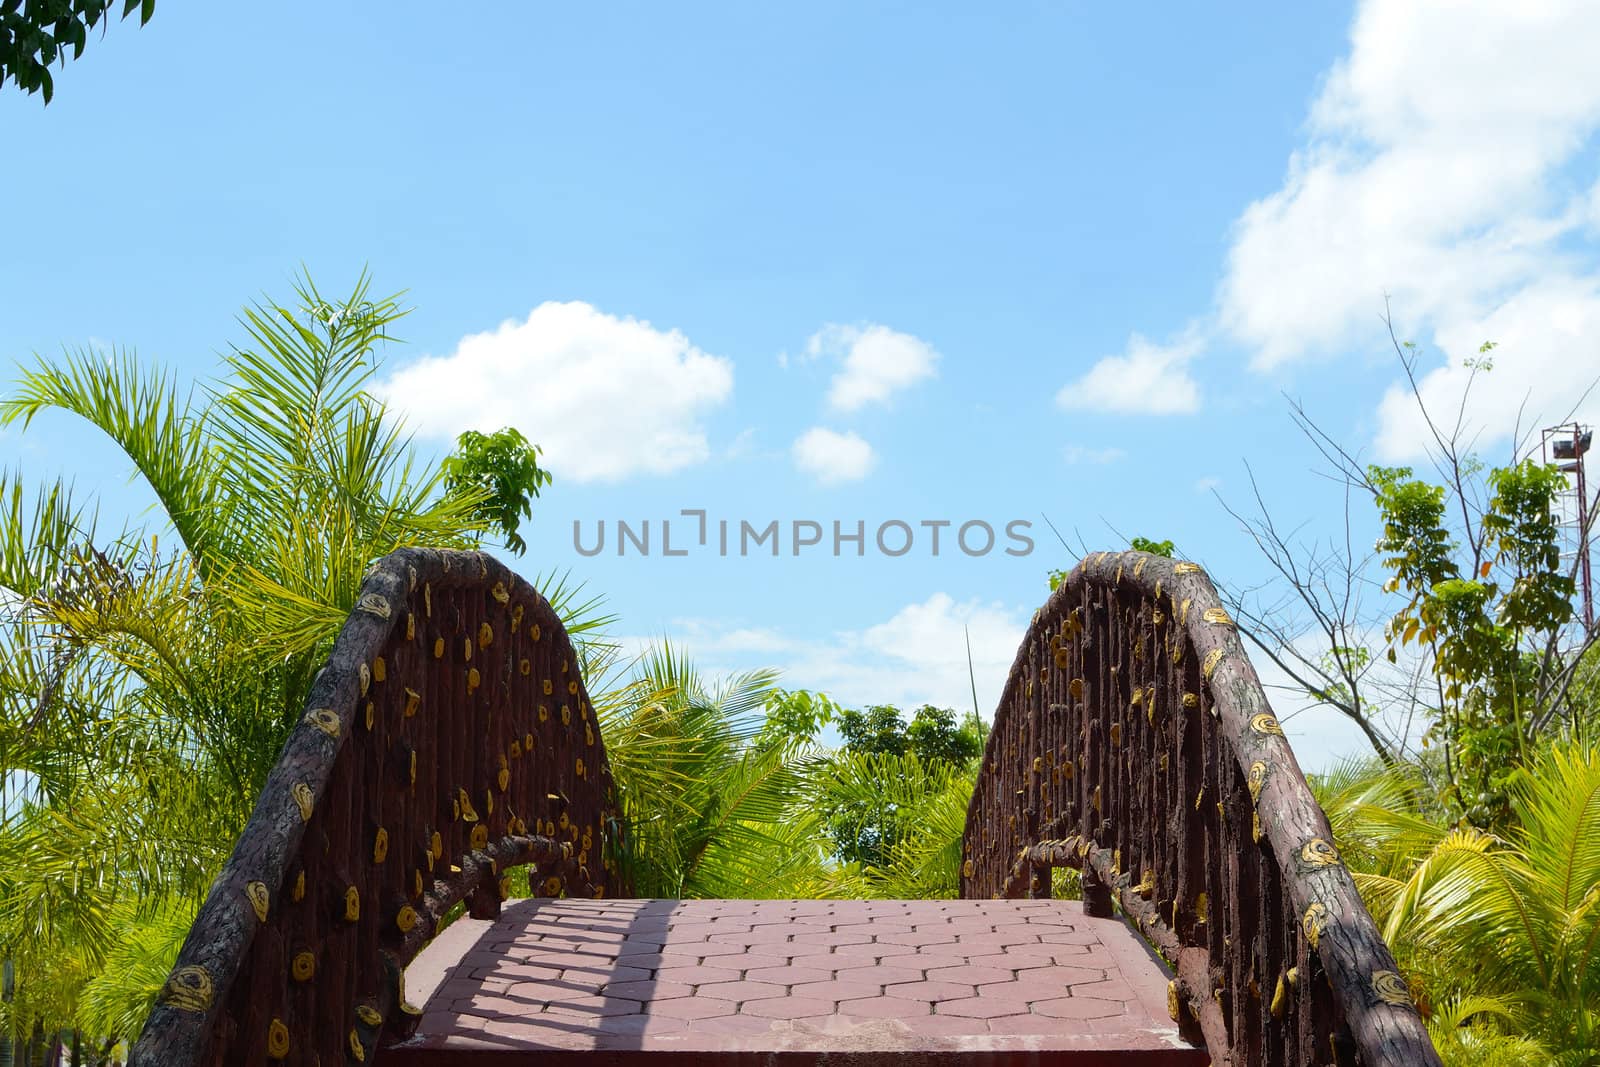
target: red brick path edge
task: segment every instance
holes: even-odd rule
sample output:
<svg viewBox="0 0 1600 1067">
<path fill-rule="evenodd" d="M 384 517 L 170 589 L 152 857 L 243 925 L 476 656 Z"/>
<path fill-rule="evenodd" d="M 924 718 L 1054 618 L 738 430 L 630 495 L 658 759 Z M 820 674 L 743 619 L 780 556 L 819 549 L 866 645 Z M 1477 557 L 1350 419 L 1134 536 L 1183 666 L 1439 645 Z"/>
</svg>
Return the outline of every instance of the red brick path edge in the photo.
<svg viewBox="0 0 1600 1067">
<path fill-rule="evenodd" d="M 606 900 L 559 899 L 507 902 L 498 921 L 459 920 L 429 945 L 407 970 L 407 999 L 425 1009 L 415 1037 L 378 1053 L 384 1067 L 536 1063 L 544 1067 L 620 1065 L 871 1064 L 919 1065 L 1036 1064 L 1201 1067 L 1210 1058 L 1181 1039 L 1166 1009 L 1167 974 L 1134 933 L 1119 920 L 1086 918 L 1080 904 L 1049 900 L 858 901 Z"/>
</svg>

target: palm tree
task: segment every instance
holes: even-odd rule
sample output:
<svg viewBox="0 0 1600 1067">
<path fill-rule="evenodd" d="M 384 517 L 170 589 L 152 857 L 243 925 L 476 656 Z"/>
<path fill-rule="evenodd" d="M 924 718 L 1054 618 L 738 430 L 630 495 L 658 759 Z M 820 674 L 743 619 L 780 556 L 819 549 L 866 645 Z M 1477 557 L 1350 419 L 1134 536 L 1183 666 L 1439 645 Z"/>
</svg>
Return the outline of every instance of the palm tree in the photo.
<svg viewBox="0 0 1600 1067">
<path fill-rule="evenodd" d="M 1510 789 L 1511 827 L 1502 839 L 1468 826 L 1445 826 L 1416 811 L 1402 783 L 1379 776 L 1360 787 L 1347 781 L 1343 801 L 1325 796 L 1337 840 L 1353 868 L 1358 886 L 1403 966 L 1415 977 L 1425 999 L 1445 1006 L 1432 1023 L 1451 1032 L 1439 1041 L 1442 1055 L 1456 1048 L 1463 1063 L 1480 1061 L 1490 1039 L 1512 1035 L 1550 1052 L 1550 1064 L 1600 1064 L 1600 748 L 1556 741 L 1513 776 Z"/>
<path fill-rule="evenodd" d="M 20 476 L 0 476 L 0 853 L 0 950 L 17 968 L 17 996 L 0 1008 L 11 1034 L 89 1025 L 99 1039 L 124 1038 L 150 996 L 149 973 L 170 963 L 173 939 L 238 833 L 370 561 L 404 544 L 471 545 L 485 532 L 477 494 L 444 492 L 441 469 L 414 465 L 406 435 L 365 391 L 375 370 L 374 353 L 402 312 L 396 298 L 372 299 L 365 275 L 343 300 L 327 301 L 307 278 L 290 307 L 263 301 L 245 310 L 241 321 L 249 341 L 228 353 L 220 383 L 185 392 L 167 372 L 148 370 L 129 353 L 74 352 L 29 370 L 0 406 L 0 425 L 24 424 L 46 410 L 78 417 L 118 446 L 160 504 L 151 525 L 107 535 L 64 486 L 49 487 L 28 507 Z M 127 968 L 117 945 L 153 945 L 149 968 Z"/>
<path fill-rule="evenodd" d="M 955 898 L 958 894 L 967 809 L 977 776 L 977 761 L 963 768 L 943 761 L 919 759 L 915 754 L 861 753 L 837 751 L 813 777 L 814 809 L 838 817 L 842 812 L 851 828 L 864 824 L 893 829 L 880 844 L 881 862 L 839 865 L 829 895 L 895 899 Z"/>
<path fill-rule="evenodd" d="M 816 816 L 800 803 L 807 771 L 820 754 L 802 739 L 763 744 L 761 711 L 776 692 L 773 670 L 750 671 L 706 685 L 687 658 L 665 643 L 647 650 L 616 685 L 598 684 L 595 705 L 616 782 L 623 827 L 619 860 L 625 879 L 640 897 L 802 897 L 827 880 L 822 828 Z M 600 665 L 592 665 L 596 679 L 622 672 Z"/>
</svg>

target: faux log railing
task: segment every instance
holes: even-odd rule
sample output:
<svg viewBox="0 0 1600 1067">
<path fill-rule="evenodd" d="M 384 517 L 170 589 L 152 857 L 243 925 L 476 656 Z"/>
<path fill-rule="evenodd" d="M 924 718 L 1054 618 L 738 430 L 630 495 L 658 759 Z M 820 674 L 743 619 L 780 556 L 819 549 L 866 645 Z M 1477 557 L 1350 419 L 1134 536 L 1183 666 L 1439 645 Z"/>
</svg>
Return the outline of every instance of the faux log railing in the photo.
<svg viewBox="0 0 1600 1067">
<path fill-rule="evenodd" d="M 1328 821 L 1312 796 L 1213 584 L 1197 565 L 1138 552 L 1094 554 L 1074 569 L 1033 620 L 1003 692 L 963 837 L 962 896 L 1051 896 L 1053 867 L 1079 868 L 1086 912 L 1109 917 L 1115 896 L 1126 915 L 1173 966 L 1168 1006 L 1183 1032 L 1205 1044 L 1216 1065 L 1360 1064 L 1369 1067 L 1427 1067 L 1440 1062 L 1394 961 L 1333 845 Z"/>
<path fill-rule="evenodd" d="M 475 917 L 493 917 L 508 891 L 507 870 L 529 864 L 535 894 L 600 896 L 608 887 L 611 783 L 607 759 L 570 640 L 546 599 L 500 563 L 483 554 L 407 549 L 375 563 L 267 783 L 231 858 L 213 884 L 129 1063 L 138 1067 L 280 1063 L 326 1067 L 369 1062 L 379 1046 L 405 1038 L 416 1025 L 416 1010 L 404 1001 L 403 968 L 433 935 L 448 910 L 462 900 Z"/>
</svg>

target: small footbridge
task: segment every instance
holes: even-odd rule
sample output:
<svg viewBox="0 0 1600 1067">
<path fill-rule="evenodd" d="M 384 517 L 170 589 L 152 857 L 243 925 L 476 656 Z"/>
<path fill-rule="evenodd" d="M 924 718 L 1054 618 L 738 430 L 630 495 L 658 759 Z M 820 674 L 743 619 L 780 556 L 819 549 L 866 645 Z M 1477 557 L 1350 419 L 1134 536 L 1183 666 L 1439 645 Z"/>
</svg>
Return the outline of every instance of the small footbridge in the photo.
<svg viewBox="0 0 1600 1067">
<path fill-rule="evenodd" d="M 1032 620 L 999 704 L 966 824 L 960 901 L 681 901 L 632 899 L 613 860 L 620 833 L 606 753 L 571 643 L 548 602 L 486 554 L 406 549 L 373 566 L 231 859 L 213 884 L 130 1062 L 136 1066 L 397 1064 L 859 1064 L 1431 1065 L 1439 1062 L 1392 957 L 1361 901 L 1213 585 L 1197 565 L 1139 553 L 1099 554 L 1082 561 Z M 1052 899 L 1052 873 L 1063 866 L 1081 873 L 1082 902 Z M 526 866 L 534 897 L 510 900 L 510 871 Z M 457 903 L 466 915 L 440 930 Z"/>
</svg>

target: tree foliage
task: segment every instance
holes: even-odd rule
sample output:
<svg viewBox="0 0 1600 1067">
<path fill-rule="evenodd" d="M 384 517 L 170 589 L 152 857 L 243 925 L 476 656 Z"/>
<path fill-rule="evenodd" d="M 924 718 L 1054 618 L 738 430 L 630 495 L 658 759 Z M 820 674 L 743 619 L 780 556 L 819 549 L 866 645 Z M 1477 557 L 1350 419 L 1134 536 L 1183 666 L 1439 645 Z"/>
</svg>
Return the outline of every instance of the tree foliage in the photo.
<svg viewBox="0 0 1600 1067">
<path fill-rule="evenodd" d="M 468 430 L 458 437 L 456 452 L 443 461 L 447 487 L 450 492 L 468 494 L 476 500 L 478 515 L 499 532 L 507 548 L 520 555 L 526 551 L 526 542 L 518 533 L 521 519 L 532 514 L 532 499 L 538 497 L 540 489 L 551 481 L 552 475 L 538 465 L 541 448 L 529 443 L 517 429 L 508 427 L 490 435 Z"/>
<path fill-rule="evenodd" d="M 159 503 L 148 524 L 107 531 L 64 484 L 26 492 L 21 475 L 0 475 L 0 942 L 16 970 L 16 995 L 0 1012 L 9 1032 L 85 1028 L 98 1039 L 129 1038 L 171 942 L 156 930 L 182 926 L 239 833 L 371 560 L 403 545 L 471 546 L 484 532 L 476 494 L 444 492 L 443 472 L 414 465 L 407 436 L 366 392 L 387 327 L 402 314 L 394 298 L 373 298 L 365 276 L 346 295 L 329 301 L 306 279 L 288 305 L 265 301 L 244 309 L 244 342 L 229 351 L 218 383 L 190 389 L 129 353 L 69 352 L 26 371 L 0 405 L 0 425 L 25 426 L 44 415 L 75 418 L 113 442 Z M 149 967 L 128 967 L 121 945 L 145 944 Z"/>
<path fill-rule="evenodd" d="M 843 743 L 840 753 L 845 759 L 866 758 L 868 762 L 855 766 L 880 769 L 887 775 L 898 769 L 920 780 L 923 769 L 935 775 L 967 771 L 982 750 L 986 732 L 974 713 L 958 724 L 954 710 L 926 705 L 916 710 L 909 723 L 893 705 L 874 705 L 861 710 L 845 709 L 836 720 Z M 887 865 L 898 842 L 909 832 L 915 810 L 896 798 L 893 778 L 884 777 L 876 791 L 824 789 L 822 802 L 837 857 L 875 869 Z M 873 764 L 872 757 L 895 757 L 903 762 L 889 761 Z M 928 786 L 937 793 L 944 786 Z"/>
<path fill-rule="evenodd" d="M 59 61 L 64 65 L 70 51 L 72 59 L 79 59 L 86 46 L 89 32 L 99 26 L 103 31 L 116 0 L 3 0 L 0 4 L 0 89 L 10 80 L 26 93 L 42 92 L 43 102 L 48 104 L 53 97 L 54 85 L 49 67 Z M 122 19 L 138 10 L 140 26 L 148 22 L 154 12 L 155 0 L 122 0 Z"/>
<path fill-rule="evenodd" d="M 1418 386 L 1417 347 L 1395 338 L 1390 334 L 1426 431 L 1431 472 L 1365 464 L 1325 431 L 1296 403 L 1293 419 L 1330 464 L 1344 494 L 1344 529 L 1325 541 L 1310 541 L 1276 519 L 1251 476 L 1257 515 L 1230 509 L 1281 580 L 1246 590 L 1224 590 L 1244 633 L 1303 693 L 1358 725 L 1383 761 L 1421 760 L 1455 809 L 1483 827 L 1500 826 L 1507 817 L 1506 775 L 1531 756 L 1533 740 L 1556 728 L 1578 737 L 1585 723 L 1584 704 L 1573 699 L 1580 670 L 1597 635 L 1573 624 L 1574 574 L 1562 560 L 1556 500 L 1569 489 L 1565 472 L 1532 459 L 1520 427 L 1513 428 L 1511 458 L 1493 467 L 1473 453 L 1464 415 L 1473 385 L 1492 370 L 1488 344 L 1466 363 L 1468 383 L 1457 412 L 1440 420 L 1429 409 Z M 1417 748 L 1419 739 L 1440 756 L 1427 760 Z M 1376 519 L 1377 538 L 1363 536 Z"/>
<path fill-rule="evenodd" d="M 1557 494 L 1565 489 L 1565 476 L 1557 469 L 1530 460 L 1488 472 L 1491 494 L 1478 522 L 1481 540 L 1465 555 L 1445 524 L 1446 489 L 1414 478 L 1409 468 L 1369 467 L 1368 476 L 1384 526 L 1377 544 L 1381 566 L 1393 574 L 1385 588 L 1407 597 L 1386 627 L 1391 663 L 1398 649 L 1415 643 L 1426 648 L 1436 678 L 1439 704 L 1428 737 L 1441 741 L 1452 794 L 1473 821 L 1483 826 L 1500 825 L 1507 814 L 1506 782 L 1532 747 L 1553 694 L 1549 676 L 1541 671 L 1539 651 L 1553 646 L 1573 619 L 1574 578 L 1562 572 L 1554 512 Z"/>
<path fill-rule="evenodd" d="M 1450 1064 L 1490 1063 L 1591 1064 L 1600 1039 L 1600 851 L 1600 751 L 1591 745 L 1558 742 L 1546 745 L 1508 779 L 1509 828 L 1499 836 L 1440 817 L 1415 773 L 1391 768 L 1344 768 L 1316 783 L 1318 797 L 1331 819 L 1337 843 L 1386 939 L 1412 981 L 1440 1051 Z"/>
</svg>

